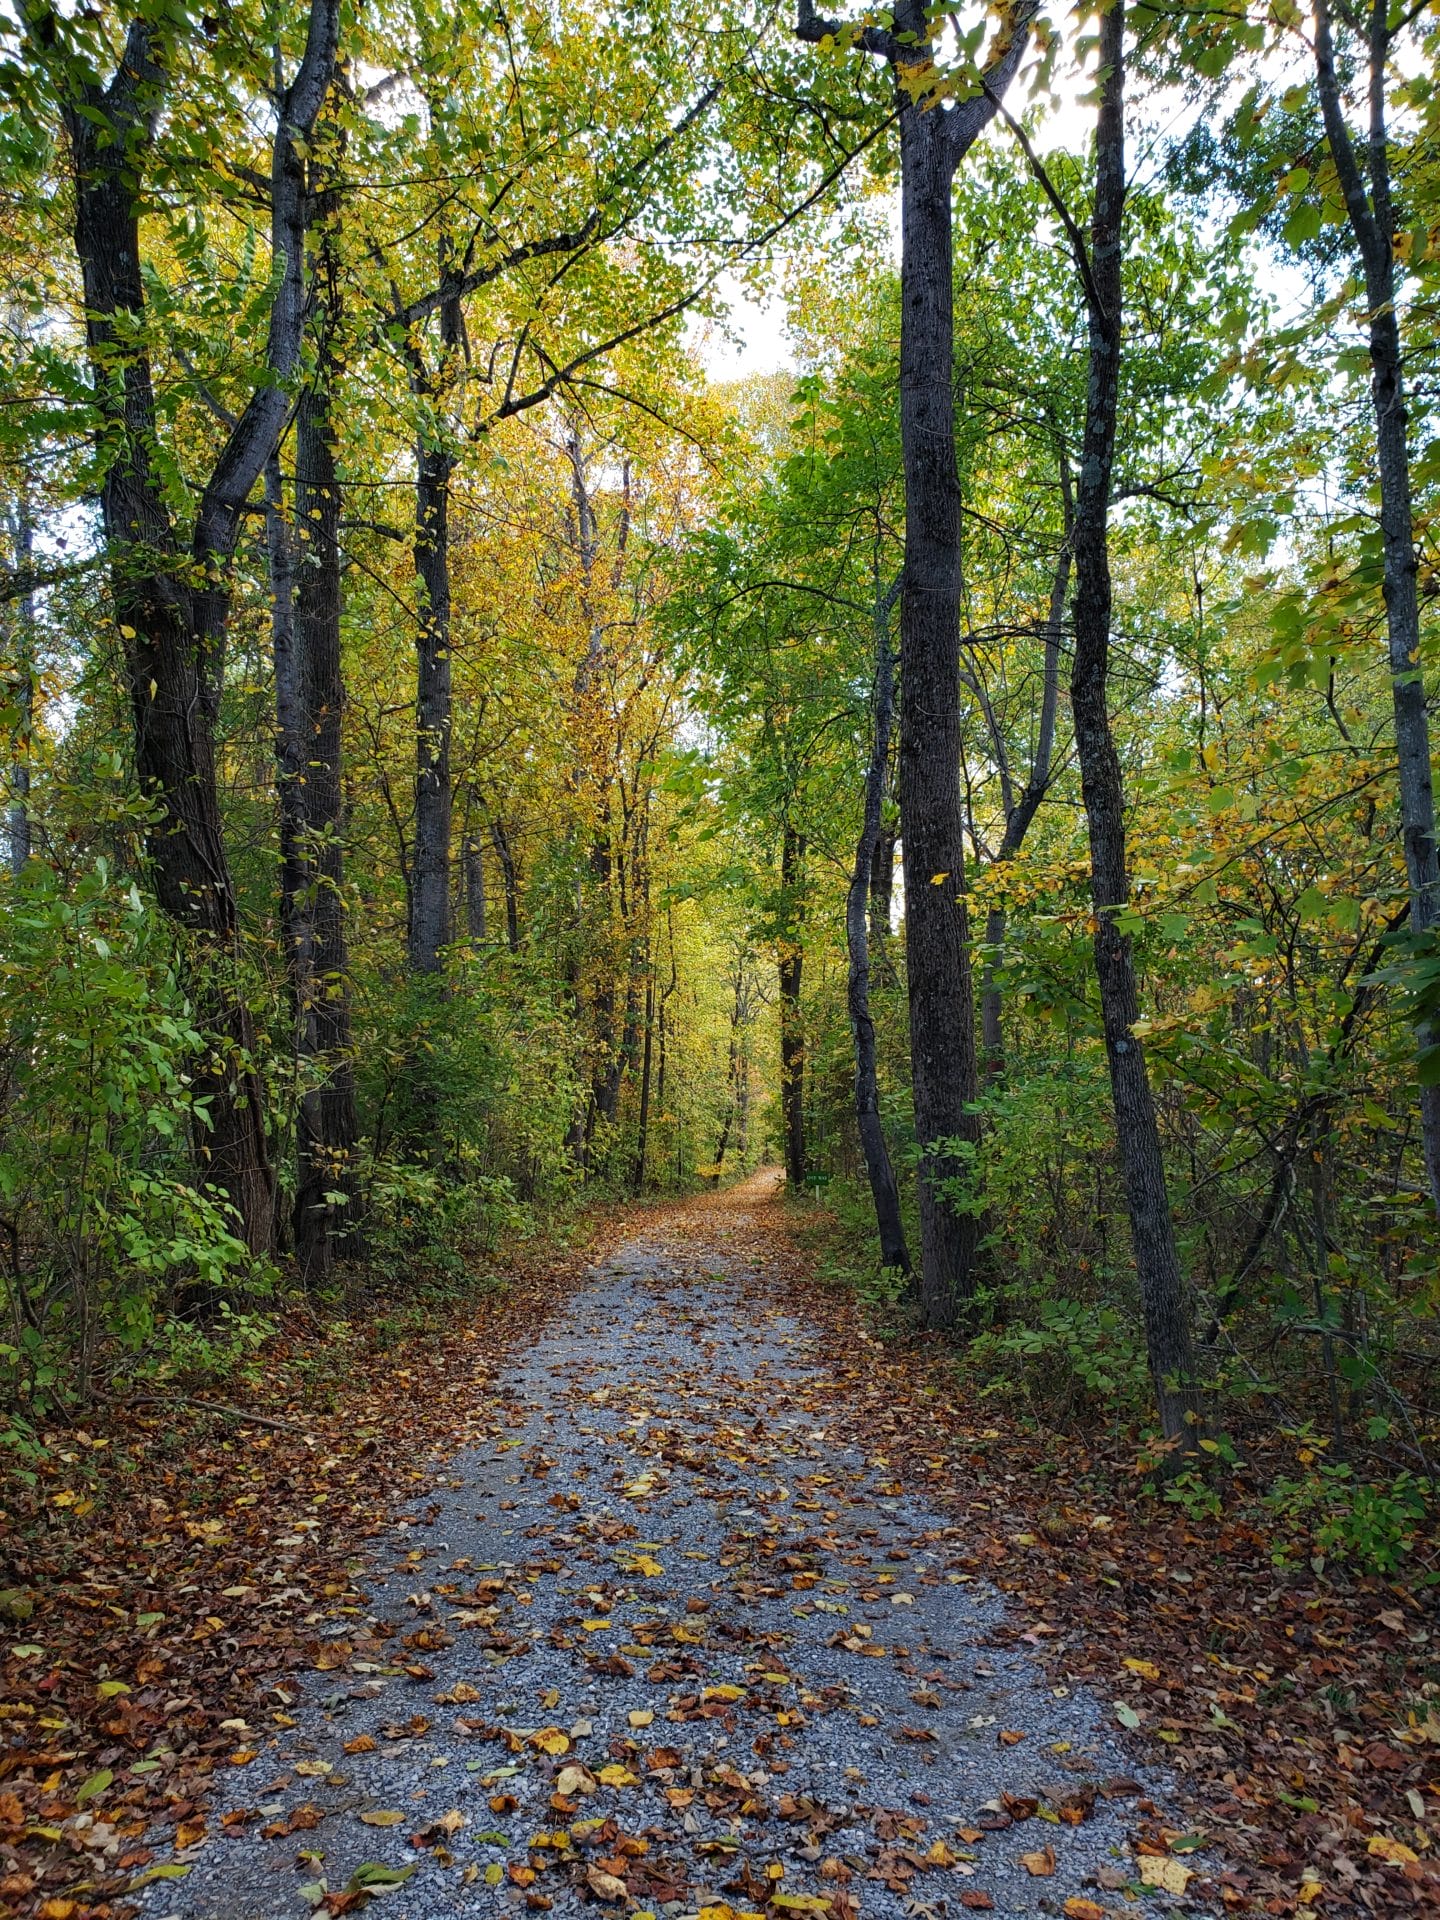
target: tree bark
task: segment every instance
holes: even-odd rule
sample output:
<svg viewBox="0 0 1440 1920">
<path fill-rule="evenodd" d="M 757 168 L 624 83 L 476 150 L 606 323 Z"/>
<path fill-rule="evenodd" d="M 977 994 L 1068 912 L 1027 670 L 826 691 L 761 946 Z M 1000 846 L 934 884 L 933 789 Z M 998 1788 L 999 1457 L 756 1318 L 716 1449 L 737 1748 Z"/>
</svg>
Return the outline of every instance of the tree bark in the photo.
<svg viewBox="0 0 1440 1920">
<path fill-rule="evenodd" d="M 340 489 L 331 406 L 334 366 L 323 348 L 315 376 L 300 394 L 296 430 L 296 514 L 299 560 L 295 600 L 295 634 L 304 758 L 302 815 L 305 886 L 298 905 L 303 930 L 296 945 L 306 964 L 297 980 L 300 1050 L 310 1083 L 302 1090 L 298 1117 L 298 1181 L 294 1215 L 297 1260 L 309 1281 L 327 1278 L 336 1257 L 352 1246 L 358 1229 L 356 1159 L 359 1134 L 354 1081 L 345 918 L 342 759 L 343 681 L 341 655 Z"/>
<path fill-rule="evenodd" d="M 460 302 L 452 297 L 441 304 L 441 369 L 436 379 L 416 386 L 429 386 L 436 401 L 436 417 L 421 429 L 417 451 L 414 563 L 418 582 L 415 827 L 410 896 L 409 961 L 412 972 L 424 976 L 438 976 L 451 935 L 451 845 L 453 802 L 450 756 L 453 710 L 451 643 L 450 497 L 455 459 L 439 400 L 447 383 L 450 363 L 462 343 Z"/>
<path fill-rule="evenodd" d="M 38 673 L 35 595 L 29 588 L 18 595 L 9 620 L 14 641 L 13 696 L 17 716 L 12 728 L 13 749 L 9 776 L 10 796 L 7 819 L 9 865 L 13 877 L 19 879 L 32 852 L 30 760 L 35 719 L 36 684 Z M 22 479 L 10 516 L 12 567 L 16 575 L 27 576 L 33 567 L 34 518 L 28 480 Z"/>
<path fill-rule="evenodd" d="M 848 1003 L 855 1055 L 855 1103 L 858 1131 L 875 1210 L 882 1265 L 910 1273 L 910 1259 L 902 1222 L 898 1188 L 880 1114 L 874 1025 L 869 998 L 870 959 L 866 901 L 882 828 L 883 797 L 892 720 L 894 667 L 889 634 L 889 617 L 894 597 L 893 590 L 876 607 L 872 737 L 865 784 L 862 820 L 846 907 L 848 959 Z"/>
<path fill-rule="evenodd" d="M 805 841 L 787 820 L 782 829 L 781 872 L 782 896 L 782 932 L 778 964 L 781 1065 L 781 1094 L 787 1181 L 796 1194 L 803 1188 L 807 1167 L 804 1118 L 805 1052 L 802 1005 L 804 953 L 802 889 Z"/>
<path fill-rule="evenodd" d="M 520 943 L 518 875 L 508 832 L 502 819 L 496 818 L 491 822 L 491 840 L 501 871 L 506 919 L 506 935 L 508 948 L 513 953 L 519 952 Z"/>
<path fill-rule="evenodd" d="M 464 885 L 467 932 L 473 947 L 483 947 L 487 940 L 487 903 L 485 883 L 483 847 L 478 835 L 467 833 L 464 842 Z"/>
<path fill-rule="evenodd" d="M 1168 1198 L 1160 1136 L 1143 1044 L 1133 1031 L 1140 1010 L 1130 939 L 1117 922 L 1129 899 L 1123 785 L 1107 707 L 1112 601 L 1108 527 L 1122 351 L 1124 170 L 1124 4 L 1115 0 L 1099 25 L 1099 67 L 1101 78 L 1094 209 L 1088 255 L 1076 236 L 1089 310 L 1089 368 L 1083 450 L 1075 507 L 1075 642 L 1071 695 L 1091 858 L 1095 964 L 1116 1126 L 1151 1372 L 1165 1437 L 1194 1445 L 1201 1404 L 1188 1306 Z"/>
<path fill-rule="evenodd" d="M 1427 701 L 1419 654 L 1421 635 L 1407 409 L 1394 260 L 1395 222 L 1391 192 L 1386 86 L 1391 34 L 1386 0 L 1371 0 L 1368 39 L 1369 121 L 1367 145 L 1369 191 L 1350 136 L 1337 74 L 1329 0 L 1316 0 L 1314 46 L 1323 124 L 1365 276 L 1377 471 L 1380 486 L 1384 597 L 1403 841 L 1413 936 L 1422 941 L 1440 921 L 1440 881 Z M 1420 1095 L 1423 1151 L 1432 1204 L 1440 1217 L 1440 1085 L 1422 1085 Z M 1417 1051 L 1424 1056 L 1440 1043 L 1440 1028 L 1425 1018 L 1416 1027 Z"/>
<path fill-rule="evenodd" d="M 645 1183 L 651 1108 L 653 1056 L 654 1052 L 655 984 L 653 965 L 647 951 L 646 961 L 641 1074 L 636 1147 L 631 1183 L 632 1190 L 637 1196 L 643 1192 Z"/>
<path fill-rule="evenodd" d="M 953 288 L 951 191 L 954 170 L 943 109 L 923 110 L 901 95 L 902 219 L 900 406 L 906 501 L 901 630 L 899 801 L 905 890 L 906 958 L 915 1130 L 921 1153 L 919 1176 L 921 1255 L 918 1301 L 922 1322 L 935 1329 L 952 1327 L 975 1290 L 976 1217 L 953 1206 L 942 1189 L 967 1171 L 958 1143 L 979 1144 L 978 1098 L 959 771 L 960 499 L 953 400 Z"/>
<path fill-rule="evenodd" d="M 1062 449 L 1060 456 L 1065 525 L 1063 542 L 1053 576 L 1046 622 L 1041 706 L 1035 750 L 1026 786 L 1016 803 L 1008 809 L 997 864 L 1016 858 L 1050 783 L 1058 702 L 1060 646 L 1071 570 L 1072 506 L 1068 466 Z M 999 955 L 1005 936 L 1007 917 L 1003 905 L 990 908 L 985 925 L 985 957 L 981 1006 L 981 1027 L 985 1077 L 988 1081 L 1002 1077 L 1005 1065 L 1001 991 L 998 983 Z"/>
</svg>

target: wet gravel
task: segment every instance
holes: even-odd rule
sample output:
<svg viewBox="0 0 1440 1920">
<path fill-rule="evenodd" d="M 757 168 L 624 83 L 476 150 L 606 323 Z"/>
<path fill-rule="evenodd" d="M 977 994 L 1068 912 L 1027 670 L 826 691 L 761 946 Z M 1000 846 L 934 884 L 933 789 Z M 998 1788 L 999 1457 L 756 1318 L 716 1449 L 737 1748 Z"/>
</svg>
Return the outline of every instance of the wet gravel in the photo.
<svg viewBox="0 0 1440 1920">
<path fill-rule="evenodd" d="M 206 1841 L 175 1857 L 186 1877 L 152 1881 L 139 1896 L 146 1920 L 273 1920 L 304 1914 L 326 1889 L 337 1912 L 358 1868 L 414 1869 L 375 1903 L 392 1920 L 549 1911 L 686 1916 L 723 1904 L 738 1914 L 939 1917 L 981 1907 L 1005 1914 L 1062 1913 L 1069 1898 L 1133 1914 L 1136 1865 L 1126 1835 L 1138 1798 L 1164 1803 L 1164 1782 L 1137 1773 L 1098 1700 L 1055 1684 L 1025 1653 L 990 1643 L 1006 1612 L 1000 1596 L 963 1570 L 964 1531 L 895 1487 L 885 1463 L 837 1444 L 816 1337 L 766 1296 L 748 1257 L 744 1210 L 675 1216 L 609 1258 L 500 1382 L 494 1440 L 443 1461 L 367 1565 L 364 1609 L 325 1621 L 335 1665 L 288 1682 L 242 1735 L 257 1757 L 227 1774 Z"/>
</svg>

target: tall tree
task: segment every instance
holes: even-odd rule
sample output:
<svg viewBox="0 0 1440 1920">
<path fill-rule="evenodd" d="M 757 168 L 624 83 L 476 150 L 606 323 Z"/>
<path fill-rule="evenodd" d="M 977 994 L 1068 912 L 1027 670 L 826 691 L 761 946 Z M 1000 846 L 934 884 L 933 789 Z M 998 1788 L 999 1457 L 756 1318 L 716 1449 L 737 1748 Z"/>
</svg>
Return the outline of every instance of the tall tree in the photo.
<svg viewBox="0 0 1440 1920">
<path fill-rule="evenodd" d="M 855 1057 L 855 1108 L 858 1133 L 875 1211 L 882 1265 L 910 1273 L 910 1259 L 901 1212 L 899 1192 L 880 1113 L 875 1027 L 870 1005 L 870 929 L 867 915 L 882 836 L 884 790 L 889 759 L 894 699 L 894 664 L 889 621 L 903 581 L 898 578 L 890 591 L 877 595 L 874 622 L 874 659 L 871 748 L 866 773 L 861 824 L 846 902 L 847 998 Z"/>
<path fill-rule="evenodd" d="M 786 1172 L 792 1191 L 801 1192 L 806 1177 L 805 1090 L 806 1046 L 802 998 L 805 952 L 805 837 L 788 817 L 782 822 L 778 941 L 778 971 L 781 1065 L 781 1098 Z"/>
<path fill-rule="evenodd" d="M 906 954 L 915 1128 L 920 1151 L 921 1267 L 917 1300 L 927 1326 L 953 1327 L 975 1289 L 976 1218 L 951 1204 L 945 1186 L 964 1174 L 963 1145 L 978 1145 L 977 1074 L 960 784 L 960 487 L 955 444 L 952 186 L 958 165 L 995 114 L 1028 46 L 1030 7 L 1008 10 L 976 91 L 955 101 L 966 80 L 946 75 L 923 0 L 899 0 L 891 26 L 850 27 L 817 15 L 813 0 L 799 0 L 798 31 L 802 40 L 847 42 L 888 62 L 895 73 L 901 159 L 901 294 L 900 413 L 906 496 L 904 582 L 901 605 L 901 698 L 898 784 L 906 905 Z"/>
<path fill-rule="evenodd" d="M 344 699 L 341 659 L 342 602 L 339 530 L 342 499 L 332 402 L 338 373 L 330 330 L 338 324 L 338 293 L 332 279 L 321 307 L 326 330 L 318 340 L 315 372 L 302 391 L 297 411 L 295 503 L 299 557 L 295 610 L 301 730 L 304 747 L 303 818 L 304 891 L 298 903 L 297 980 L 303 1083 L 298 1107 L 298 1181 L 295 1205 L 295 1245 L 303 1271 L 316 1280 L 328 1274 L 336 1253 L 355 1242 L 359 1193 L 355 1166 L 358 1143 L 345 912 L 342 726 Z M 321 272 L 334 266 L 327 248 L 321 247 Z"/>
<path fill-rule="evenodd" d="M 310 0 L 305 50 L 293 80 L 276 88 L 269 193 L 274 277 L 263 371 L 201 487 L 188 539 L 172 513 L 157 457 L 160 424 L 147 339 L 144 249 L 141 228 L 147 166 L 166 96 L 173 23 L 143 12 L 132 21 L 108 82 L 99 75 L 90 28 L 35 0 L 23 8 L 30 47 L 51 80 L 69 143 L 75 183 L 74 242 L 81 273 L 92 384 L 102 450 L 101 511 L 109 558 L 112 604 L 126 664 L 140 782 L 157 810 L 147 849 L 155 890 L 163 909 L 195 938 L 203 969 L 206 1019 L 217 1040 L 204 1072 L 208 1127 L 203 1152 L 210 1176 L 232 1204 L 249 1247 L 261 1252 L 273 1241 L 273 1188 L 253 1019 L 240 986 L 237 903 L 223 834 L 216 766 L 216 743 L 234 550 L 249 498 L 278 441 L 291 402 L 288 387 L 300 358 L 305 314 L 306 151 L 333 78 L 340 0 Z"/>
<path fill-rule="evenodd" d="M 1337 56 L 1331 0 L 1317 0 L 1313 10 L 1313 50 L 1324 131 L 1363 271 L 1379 491 L 1384 600 L 1402 831 L 1412 939 L 1424 944 L 1440 923 L 1440 855 L 1437 846 L 1429 715 L 1422 664 L 1418 557 L 1412 491 L 1410 436 L 1396 266 L 1398 236 L 1387 106 L 1389 71 L 1398 35 L 1415 14 L 1393 12 L 1385 0 L 1372 0 L 1367 13 L 1342 15 L 1359 44 L 1354 62 L 1365 78 L 1367 120 L 1362 161 L 1347 118 L 1342 69 Z M 1440 1026 L 1428 1015 L 1420 1020 L 1415 1038 L 1425 1063 L 1420 1099 L 1425 1165 L 1433 1205 L 1440 1216 L 1440 1053 Z"/>
<path fill-rule="evenodd" d="M 1099 20 L 1099 82 L 1093 206 L 1088 240 L 1023 134 L 1019 136 L 1068 237 L 1086 300 L 1089 354 L 1085 417 L 1071 538 L 1076 578 L 1071 700 L 1090 852 L 1094 961 L 1115 1120 L 1152 1379 L 1164 1435 L 1183 1446 L 1195 1443 L 1202 1404 L 1188 1302 L 1170 1207 L 1160 1133 L 1143 1040 L 1135 1028 L 1141 1014 L 1131 935 L 1123 921 L 1130 905 L 1124 786 L 1108 705 L 1113 608 L 1110 525 L 1121 381 L 1124 312 L 1126 19 L 1123 0 L 1113 0 Z"/>
</svg>

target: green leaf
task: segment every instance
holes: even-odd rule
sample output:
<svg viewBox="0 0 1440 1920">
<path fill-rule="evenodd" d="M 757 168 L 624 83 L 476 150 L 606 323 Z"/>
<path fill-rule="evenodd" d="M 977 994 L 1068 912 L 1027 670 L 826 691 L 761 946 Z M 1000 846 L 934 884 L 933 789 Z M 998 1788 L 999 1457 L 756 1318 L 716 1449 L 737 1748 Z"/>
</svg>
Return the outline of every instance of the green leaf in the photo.
<svg viewBox="0 0 1440 1920">
<path fill-rule="evenodd" d="M 392 1868 L 381 1863 L 370 1862 L 359 1865 L 352 1875 L 346 1891 L 356 1892 L 375 1887 L 394 1887 L 402 1885 L 410 1879 L 417 1870 L 418 1863 L 412 1863 L 402 1868 Z"/>
<path fill-rule="evenodd" d="M 112 1769 L 104 1768 L 91 1775 L 80 1787 L 76 1794 L 76 1804 L 81 1805 L 105 1791 L 113 1783 L 114 1775 Z"/>
<path fill-rule="evenodd" d="M 177 1880 L 190 1874 L 191 1866 L 187 1863 L 168 1863 L 149 1868 L 141 1874 L 132 1882 L 129 1890 L 133 1892 L 144 1885 L 157 1880 Z"/>
<path fill-rule="evenodd" d="M 1133 1731 L 1139 1728 L 1141 1724 L 1140 1716 L 1133 1708 L 1123 1701 L 1117 1701 L 1113 1703 L 1116 1717 L 1120 1724 Z"/>
<path fill-rule="evenodd" d="M 1321 209 L 1313 203 L 1301 202 L 1295 206 L 1286 221 L 1283 231 L 1286 244 L 1297 250 L 1319 236 L 1323 223 Z"/>
</svg>

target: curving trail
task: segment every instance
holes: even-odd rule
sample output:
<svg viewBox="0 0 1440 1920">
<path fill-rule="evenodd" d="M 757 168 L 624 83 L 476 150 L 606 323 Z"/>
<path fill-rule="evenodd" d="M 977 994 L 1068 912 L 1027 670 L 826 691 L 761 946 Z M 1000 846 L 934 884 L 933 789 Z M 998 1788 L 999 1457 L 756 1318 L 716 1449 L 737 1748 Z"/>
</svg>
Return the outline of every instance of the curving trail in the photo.
<svg viewBox="0 0 1440 1920">
<path fill-rule="evenodd" d="M 1162 1784 L 1139 1781 L 1092 1699 L 1053 1684 L 1027 1656 L 987 1644 L 1005 1614 L 999 1596 L 958 1569 L 964 1533 L 831 1435 L 834 1399 L 819 1338 L 768 1292 L 753 1229 L 775 1186 L 764 1174 L 732 1192 L 675 1209 L 596 1268 L 499 1384 L 501 1422 L 492 1441 L 436 1464 L 432 1499 L 414 1502 L 369 1565 L 367 1615 L 330 1621 L 335 1663 L 301 1683 L 271 1741 L 232 1783 L 211 1838 L 193 1851 L 188 1876 L 147 1886 L 143 1912 L 185 1920 L 260 1920 L 357 1909 L 391 1876 L 376 1909 L 398 1920 L 543 1911 L 609 1913 L 876 1916 L 1135 1912 L 1126 1808 Z"/>
</svg>

